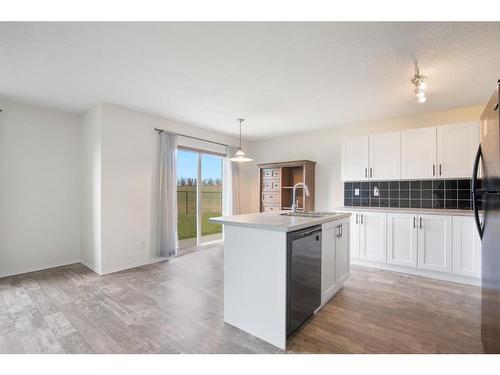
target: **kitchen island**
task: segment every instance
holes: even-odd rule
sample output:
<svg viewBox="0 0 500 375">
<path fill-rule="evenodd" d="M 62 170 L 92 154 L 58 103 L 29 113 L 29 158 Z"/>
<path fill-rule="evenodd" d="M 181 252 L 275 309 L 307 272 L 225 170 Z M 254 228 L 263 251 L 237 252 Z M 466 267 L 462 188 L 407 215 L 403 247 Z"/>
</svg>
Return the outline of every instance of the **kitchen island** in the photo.
<svg viewBox="0 0 500 375">
<path fill-rule="evenodd" d="M 224 321 L 282 349 L 286 349 L 287 329 L 290 325 L 287 321 L 290 308 L 290 294 L 295 292 L 289 276 L 294 268 L 290 266 L 291 252 L 290 239 L 299 231 L 308 229 L 321 230 L 321 234 L 315 236 L 315 240 L 320 242 L 321 249 L 318 258 L 320 265 L 311 276 L 321 280 L 317 290 L 303 289 L 301 293 L 312 294 L 318 301 L 316 311 L 340 290 L 349 275 L 349 223 L 350 213 L 319 213 L 308 217 L 283 215 L 283 213 L 260 213 L 212 218 L 212 222 L 224 224 Z"/>
</svg>

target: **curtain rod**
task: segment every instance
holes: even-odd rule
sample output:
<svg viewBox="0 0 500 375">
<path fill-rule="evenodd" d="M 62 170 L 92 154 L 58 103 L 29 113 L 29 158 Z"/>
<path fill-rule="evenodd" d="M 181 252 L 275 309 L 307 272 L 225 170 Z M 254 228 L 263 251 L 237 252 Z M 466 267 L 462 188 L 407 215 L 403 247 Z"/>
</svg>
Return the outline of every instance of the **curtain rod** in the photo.
<svg viewBox="0 0 500 375">
<path fill-rule="evenodd" d="M 179 133 L 173 132 L 169 132 L 172 133 L 176 134 L 179 136 L 197 140 L 210 143 L 219 145 L 227 147 L 230 147 L 230 145 L 222 143 L 209 140 L 192 136 L 187 135 Z M 155 128 L 154 130 L 160 133 L 164 132 L 168 132 L 167 131 L 163 129 Z"/>
</svg>

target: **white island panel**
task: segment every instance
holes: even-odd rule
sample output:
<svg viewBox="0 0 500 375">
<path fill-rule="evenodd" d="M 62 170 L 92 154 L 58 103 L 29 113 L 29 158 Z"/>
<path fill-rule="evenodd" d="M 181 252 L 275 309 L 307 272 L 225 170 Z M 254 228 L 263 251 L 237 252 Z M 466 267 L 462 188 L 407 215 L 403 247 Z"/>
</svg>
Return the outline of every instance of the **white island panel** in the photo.
<svg viewBox="0 0 500 375">
<path fill-rule="evenodd" d="M 224 321 L 282 349 L 286 349 L 286 268 L 287 264 L 286 253 L 286 232 L 276 231 L 226 224 L 224 224 Z"/>
</svg>

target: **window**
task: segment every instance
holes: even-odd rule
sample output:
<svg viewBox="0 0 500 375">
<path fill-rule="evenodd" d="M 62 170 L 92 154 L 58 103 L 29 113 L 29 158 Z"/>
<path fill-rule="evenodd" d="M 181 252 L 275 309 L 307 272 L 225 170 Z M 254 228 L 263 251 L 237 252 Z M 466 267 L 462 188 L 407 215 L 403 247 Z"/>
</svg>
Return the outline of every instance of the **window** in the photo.
<svg viewBox="0 0 500 375">
<path fill-rule="evenodd" d="M 210 223 L 209 218 L 222 215 L 222 184 L 223 156 L 211 154 L 179 147 L 177 154 L 177 191 L 179 247 L 183 249 L 222 239 L 222 225 Z"/>
</svg>

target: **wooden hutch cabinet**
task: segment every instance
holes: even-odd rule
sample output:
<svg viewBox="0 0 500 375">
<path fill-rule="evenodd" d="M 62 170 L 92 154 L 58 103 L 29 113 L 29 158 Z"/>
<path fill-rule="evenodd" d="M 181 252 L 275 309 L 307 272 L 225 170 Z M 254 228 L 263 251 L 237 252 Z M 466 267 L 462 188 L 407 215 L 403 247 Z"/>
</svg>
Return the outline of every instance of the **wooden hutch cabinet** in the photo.
<svg viewBox="0 0 500 375">
<path fill-rule="evenodd" d="M 266 212 L 284 210 L 291 210 L 292 202 L 292 191 L 295 184 L 301 182 L 305 183 L 309 187 L 310 196 L 306 196 L 304 188 L 297 188 L 297 194 L 298 210 L 303 211 L 310 211 L 314 210 L 315 183 L 315 162 L 307 160 L 294 161 L 274 163 L 258 164 L 260 171 L 260 212 Z"/>
</svg>

